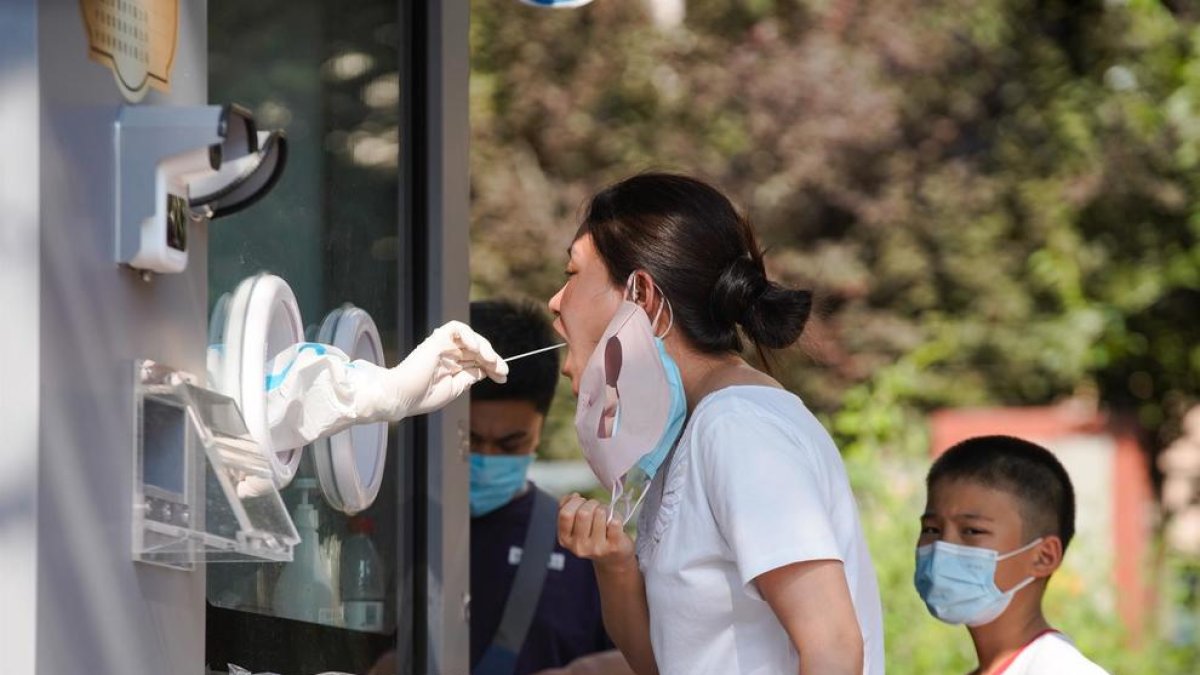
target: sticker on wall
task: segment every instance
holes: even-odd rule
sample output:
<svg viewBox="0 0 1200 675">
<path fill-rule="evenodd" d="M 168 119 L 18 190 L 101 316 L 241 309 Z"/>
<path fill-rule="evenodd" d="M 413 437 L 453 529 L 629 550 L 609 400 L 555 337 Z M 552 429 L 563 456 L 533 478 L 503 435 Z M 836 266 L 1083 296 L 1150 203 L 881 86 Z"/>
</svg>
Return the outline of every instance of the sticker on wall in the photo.
<svg viewBox="0 0 1200 675">
<path fill-rule="evenodd" d="M 178 0 L 79 0 L 88 37 L 90 58 L 110 69 L 122 94 L 127 101 L 136 103 L 142 99 L 151 87 L 160 91 L 169 92 L 178 33 L 179 11 Z"/>
</svg>

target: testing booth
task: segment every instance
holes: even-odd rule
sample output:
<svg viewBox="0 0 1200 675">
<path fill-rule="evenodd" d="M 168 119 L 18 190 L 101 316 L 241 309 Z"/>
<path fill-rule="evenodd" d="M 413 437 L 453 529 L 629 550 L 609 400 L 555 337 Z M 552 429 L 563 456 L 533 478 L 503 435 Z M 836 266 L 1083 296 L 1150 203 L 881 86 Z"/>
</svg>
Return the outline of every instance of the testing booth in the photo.
<svg viewBox="0 0 1200 675">
<path fill-rule="evenodd" d="M 467 170 L 468 3 L 459 1 L 206 0 L 4 0 L 0 5 L 0 291 L 6 327 L 1 333 L 0 417 L 7 439 L 0 463 L 0 672 L 13 675 L 199 675 L 240 671 L 306 675 L 328 672 L 468 673 L 467 402 L 396 424 L 363 424 L 296 448 L 271 435 L 264 399 L 273 355 L 299 342 L 333 346 L 355 358 L 392 366 L 438 324 L 468 316 L 468 183 Z"/>
</svg>

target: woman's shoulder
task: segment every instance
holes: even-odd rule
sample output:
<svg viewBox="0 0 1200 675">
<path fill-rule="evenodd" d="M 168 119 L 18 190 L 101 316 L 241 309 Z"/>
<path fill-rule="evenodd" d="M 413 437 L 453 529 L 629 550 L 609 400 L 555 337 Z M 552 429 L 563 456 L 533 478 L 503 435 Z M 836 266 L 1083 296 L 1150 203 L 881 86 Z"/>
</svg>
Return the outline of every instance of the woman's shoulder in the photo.
<svg viewBox="0 0 1200 675">
<path fill-rule="evenodd" d="M 798 396 L 782 388 L 752 385 L 739 385 L 720 389 L 705 396 L 696 407 L 689 423 L 694 443 L 701 446 L 722 445 L 731 438 L 740 441 L 777 439 L 793 443 L 807 439 L 815 434 L 825 435 L 823 429 Z"/>
<path fill-rule="evenodd" d="M 688 424 L 692 445 L 699 447 L 699 453 L 716 452 L 733 443 L 745 452 L 783 450 L 790 454 L 796 453 L 809 461 L 831 466 L 832 458 L 841 458 L 835 443 L 823 425 L 798 396 L 784 388 L 757 386 L 734 386 L 718 390 L 705 397 L 696 407 Z"/>
<path fill-rule="evenodd" d="M 798 396 L 781 387 L 758 385 L 733 385 L 716 390 L 704 396 L 694 409 L 692 417 L 697 423 L 709 424 L 739 420 L 749 423 L 756 419 L 775 422 L 796 423 L 803 417 L 811 414 Z"/>
</svg>

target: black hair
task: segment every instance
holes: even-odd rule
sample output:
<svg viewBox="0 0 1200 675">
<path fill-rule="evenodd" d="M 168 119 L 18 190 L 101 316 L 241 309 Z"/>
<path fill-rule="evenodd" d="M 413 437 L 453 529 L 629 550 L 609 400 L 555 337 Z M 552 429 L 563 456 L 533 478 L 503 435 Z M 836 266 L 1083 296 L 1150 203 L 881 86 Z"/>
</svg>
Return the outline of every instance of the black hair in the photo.
<svg viewBox="0 0 1200 675">
<path fill-rule="evenodd" d="M 472 302 L 470 308 L 470 326 L 488 340 L 501 357 L 512 356 L 552 345 L 560 341 L 552 329 L 544 310 L 535 303 L 499 299 Z M 525 358 L 511 364 L 507 382 L 501 386 L 485 378 L 471 388 L 471 401 L 514 400 L 531 402 L 543 416 L 549 411 L 559 376 L 558 352 L 554 350 Z"/>
<path fill-rule="evenodd" d="M 665 173 L 643 173 L 621 181 L 597 193 L 591 200 L 576 237 L 590 234 L 600 257 L 604 260 L 614 284 L 623 285 L 632 272 L 644 269 L 660 287 L 675 314 L 674 323 L 697 349 L 709 353 L 741 351 L 743 335 L 759 350 L 785 348 L 800 338 L 811 310 L 812 298 L 810 291 L 787 288 L 767 279 L 762 252 L 750 223 L 719 190 L 704 182 L 687 176 Z"/>
<path fill-rule="evenodd" d="M 965 480 L 1012 494 L 1020 504 L 1021 518 L 1027 537 L 1057 535 L 1061 540 L 1065 552 L 1075 532 L 1075 501 L 1073 488 L 1068 473 L 1052 452 L 1039 445 L 1011 436 L 992 435 L 971 438 L 953 446 L 934 462 L 925 481 L 930 493 L 940 481 Z"/>
</svg>

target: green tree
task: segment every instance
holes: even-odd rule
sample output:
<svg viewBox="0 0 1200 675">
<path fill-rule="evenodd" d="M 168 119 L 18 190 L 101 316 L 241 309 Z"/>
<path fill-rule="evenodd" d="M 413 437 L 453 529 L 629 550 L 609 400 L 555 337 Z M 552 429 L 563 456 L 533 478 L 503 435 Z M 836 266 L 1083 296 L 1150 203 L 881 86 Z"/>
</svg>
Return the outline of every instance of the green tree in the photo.
<svg viewBox="0 0 1200 675">
<path fill-rule="evenodd" d="M 965 634 L 932 625 L 911 590 L 912 549 L 928 444 L 923 421 L 930 410 L 949 406 L 1042 404 L 1077 394 L 1138 415 L 1153 448 L 1174 436 L 1179 415 L 1200 396 L 1200 178 L 1200 24 L 1174 3 L 1041 0 L 803 2 L 796 0 L 692 0 L 683 29 L 656 31 L 635 3 L 596 3 L 576 12 L 539 12 L 512 2 L 474 2 L 472 86 L 473 290 L 478 296 L 516 292 L 545 300 L 555 291 L 582 202 L 605 183 L 640 170 L 659 167 L 701 175 L 723 187 L 750 214 L 769 249 L 768 264 L 776 278 L 815 288 L 822 302 L 799 349 L 778 354 L 775 372 L 826 418 L 851 467 L 884 591 L 891 672 L 944 672 L 966 667 Z M 1154 645 L 1138 652 L 1123 648 L 1118 623 L 1066 581 L 1052 585 L 1051 601 L 1065 628 L 1117 672 L 1146 672 L 1148 660 L 1174 652 Z M 572 448 L 568 405 L 559 405 L 551 424 L 557 448 Z M 1153 672 L 1184 672 L 1164 661 Z"/>
</svg>

